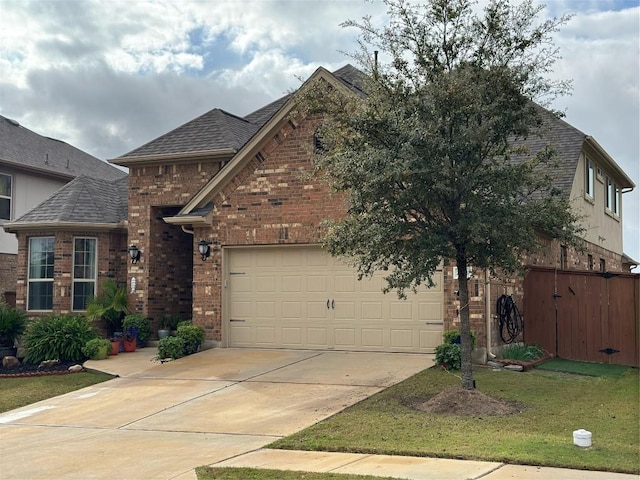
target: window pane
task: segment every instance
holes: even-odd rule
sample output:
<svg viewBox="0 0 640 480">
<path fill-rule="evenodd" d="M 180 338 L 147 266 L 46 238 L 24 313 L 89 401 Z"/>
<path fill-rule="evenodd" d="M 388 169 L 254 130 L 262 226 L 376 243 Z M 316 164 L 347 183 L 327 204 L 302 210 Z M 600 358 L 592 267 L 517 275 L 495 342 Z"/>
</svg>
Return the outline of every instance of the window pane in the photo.
<svg viewBox="0 0 640 480">
<path fill-rule="evenodd" d="M 73 291 L 73 305 L 72 309 L 75 311 L 80 310 L 86 310 L 87 301 L 94 295 L 94 282 L 74 282 Z"/>
<path fill-rule="evenodd" d="M 53 288 L 53 282 L 29 282 L 28 306 L 28 310 L 52 310 Z"/>
<path fill-rule="evenodd" d="M 8 175 L 0 174 L 0 196 L 9 197 L 11 197 L 11 176 Z"/>
<path fill-rule="evenodd" d="M 84 238 L 74 238 L 74 279 L 95 279 L 96 269 L 96 239 Z"/>
<path fill-rule="evenodd" d="M 29 264 L 29 279 L 53 279 L 54 251 L 54 238 L 31 238 L 30 241 Z"/>
<path fill-rule="evenodd" d="M 5 220 L 10 220 L 11 214 L 11 204 L 9 199 L 4 198 L 0 198 L 0 219 Z"/>
</svg>

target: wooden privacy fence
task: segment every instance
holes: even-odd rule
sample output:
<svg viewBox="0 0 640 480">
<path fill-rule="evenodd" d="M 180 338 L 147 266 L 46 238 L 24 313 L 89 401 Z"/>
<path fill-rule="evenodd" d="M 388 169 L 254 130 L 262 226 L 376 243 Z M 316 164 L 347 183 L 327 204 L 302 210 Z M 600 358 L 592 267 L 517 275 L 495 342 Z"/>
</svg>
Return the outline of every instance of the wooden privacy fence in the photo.
<svg viewBox="0 0 640 480">
<path fill-rule="evenodd" d="M 640 328 L 640 275 L 625 273 L 571 271 L 532 267 L 525 277 L 523 306 L 524 320 L 524 341 L 528 344 L 536 344 L 561 358 L 583 361 L 639 366 Z"/>
</svg>

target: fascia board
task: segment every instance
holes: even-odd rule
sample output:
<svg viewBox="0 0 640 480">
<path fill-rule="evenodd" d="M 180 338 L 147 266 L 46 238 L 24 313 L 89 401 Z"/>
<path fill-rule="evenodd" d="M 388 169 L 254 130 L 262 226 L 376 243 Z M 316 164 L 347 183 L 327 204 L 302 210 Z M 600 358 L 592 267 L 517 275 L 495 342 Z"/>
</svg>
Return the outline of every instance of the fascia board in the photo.
<svg viewBox="0 0 640 480">
<path fill-rule="evenodd" d="M 595 150 L 604 162 L 604 167 L 609 167 L 606 169 L 620 177 L 616 180 L 622 179 L 621 186 L 623 188 L 635 188 L 635 184 L 632 180 L 603 148 L 593 137 L 586 135 L 586 143 L 594 150 Z"/>
<path fill-rule="evenodd" d="M 21 231 L 52 230 L 58 231 L 81 230 L 85 231 L 90 230 L 103 231 L 116 230 L 120 229 L 125 230 L 127 226 L 126 222 L 114 223 L 93 223 L 71 222 L 13 222 L 3 224 L 2 226 L 5 231 L 9 233 L 16 233 Z"/>
<path fill-rule="evenodd" d="M 118 157 L 114 159 L 108 159 L 109 163 L 127 167 L 133 166 L 158 164 L 170 161 L 176 163 L 183 163 L 205 159 L 218 160 L 227 160 L 233 157 L 238 152 L 234 149 L 229 148 L 227 149 L 211 150 L 171 154 L 163 154 L 133 157 Z"/>
</svg>

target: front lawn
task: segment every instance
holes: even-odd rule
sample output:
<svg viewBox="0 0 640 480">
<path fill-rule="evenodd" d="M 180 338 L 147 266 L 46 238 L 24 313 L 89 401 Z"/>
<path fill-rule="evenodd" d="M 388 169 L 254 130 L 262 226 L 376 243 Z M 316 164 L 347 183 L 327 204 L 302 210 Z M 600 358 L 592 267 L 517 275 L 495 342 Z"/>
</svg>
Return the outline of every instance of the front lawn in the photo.
<svg viewBox="0 0 640 480">
<path fill-rule="evenodd" d="M 0 378 L 0 413 L 4 412 L 79 389 L 111 379 L 113 376 L 101 373 L 84 372 L 70 374 L 24 377 L 14 377 Z"/>
<path fill-rule="evenodd" d="M 459 386 L 461 380 L 454 374 L 432 367 L 324 421 L 269 446 L 275 448 L 424 456 L 495 461 L 509 463 L 634 473 L 640 472 L 640 459 L 638 453 L 639 398 L 638 369 L 630 369 L 617 376 L 591 377 L 539 371 L 523 373 L 476 368 L 475 375 L 479 391 L 521 407 L 522 413 L 505 416 L 480 416 L 466 417 L 427 413 L 416 409 L 415 405 L 444 390 Z M 573 430 L 584 429 L 592 432 L 592 447 L 584 449 L 573 445 Z"/>
</svg>

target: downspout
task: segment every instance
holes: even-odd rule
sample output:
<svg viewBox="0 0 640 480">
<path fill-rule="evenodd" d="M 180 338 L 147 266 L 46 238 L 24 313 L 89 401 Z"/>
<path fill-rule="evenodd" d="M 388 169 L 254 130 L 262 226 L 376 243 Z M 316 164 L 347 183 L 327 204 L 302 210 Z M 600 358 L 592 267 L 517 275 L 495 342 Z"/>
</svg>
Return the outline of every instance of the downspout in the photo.
<svg viewBox="0 0 640 480">
<path fill-rule="evenodd" d="M 194 230 L 187 229 L 184 225 L 181 225 L 181 228 L 183 232 L 191 235 L 194 235 Z"/>
<path fill-rule="evenodd" d="M 492 340 L 491 329 L 492 325 L 491 318 L 491 300 L 490 273 L 488 267 L 485 271 L 485 309 L 486 331 L 486 343 L 487 359 L 493 359 L 497 356 L 491 352 L 492 346 Z"/>
</svg>

